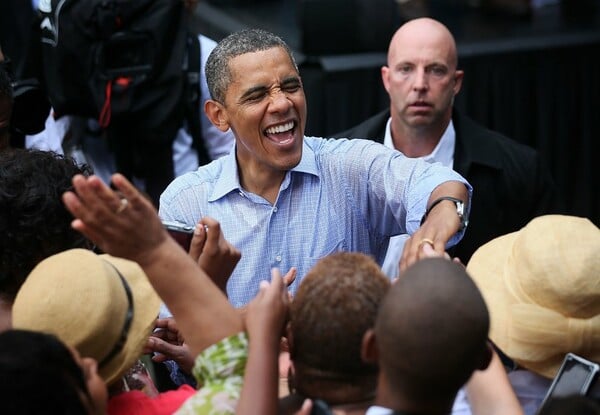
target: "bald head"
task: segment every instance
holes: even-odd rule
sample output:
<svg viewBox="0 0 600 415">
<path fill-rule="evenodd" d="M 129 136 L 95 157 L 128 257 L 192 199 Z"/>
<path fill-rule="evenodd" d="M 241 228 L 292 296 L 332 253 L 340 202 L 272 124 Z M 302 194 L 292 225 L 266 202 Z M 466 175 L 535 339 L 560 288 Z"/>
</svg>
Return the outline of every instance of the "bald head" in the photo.
<svg viewBox="0 0 600 415">
<path fill-rule="evenodd" d="M 453 102 L 462 85 L 463 73 L 457 69 L 457 53 L 454 38 L 444 25 L 430 18 L 419 18 L 406 23 L 397 30 L 391 40 L 388 52 L 388 63 L 381 70 L 383 84 L 390 97 L 391 130 L 394 147 L 409 157 L 421 157 L 431 153 L 441 138 L 451 119 Z"/>
<path fill-rule="evenodd" d="M 388 66 L 397 59 L 397 56 L 408 49 L 413 50 L 420 50 L 424 53 L 434 53 L 438 54 L 440 58 L 445 58 L 447 63 L 451 69 L 456 69 L 457 63 L 457 52 L 454 38 L 445 25 L 431 18 L 418 18 L 407 22 L 396 31 L 391 40 L 388 50 Z"/>
<path fill-rule="evenodd" d="M 395 390 L 405 390 L 414 399 L 431 398 L 432 389 L 448 400 L 453 397 L 475 369 L 487 366 L 488 360 L 487 342 L 489 319 L 487 308 L 479 291 L 462 266 L 441 258 L 430 258 L 418 262 L 401 275 L 383 300 L 378 316 L 375 330 L 381 370 L 385 373 L 391 387 Z"/>
</svg>

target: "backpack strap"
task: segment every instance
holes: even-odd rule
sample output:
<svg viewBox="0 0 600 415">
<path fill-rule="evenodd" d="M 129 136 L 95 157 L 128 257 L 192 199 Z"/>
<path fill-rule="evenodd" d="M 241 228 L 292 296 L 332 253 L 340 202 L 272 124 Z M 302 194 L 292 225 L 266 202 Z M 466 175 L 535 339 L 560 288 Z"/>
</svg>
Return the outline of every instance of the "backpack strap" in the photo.
<svg viewBox="0 0 600 415">
<path fill-rule="evenodd" d="M 197 150 L 199 166 L 209 163 L 211 160 L 207 151 L 202 134 L 199 112 L 198 111 L 201 102 L 200 91 L 200 79 L 201 75 L 200 66 L 200 41 L 197 35 L 188 32 L 187 37 L 187 61 L 184 68 L 186 75 L 185 114 L 188 124 L 189 131 L 192 137 L 192 146 Z"/>
</svg>

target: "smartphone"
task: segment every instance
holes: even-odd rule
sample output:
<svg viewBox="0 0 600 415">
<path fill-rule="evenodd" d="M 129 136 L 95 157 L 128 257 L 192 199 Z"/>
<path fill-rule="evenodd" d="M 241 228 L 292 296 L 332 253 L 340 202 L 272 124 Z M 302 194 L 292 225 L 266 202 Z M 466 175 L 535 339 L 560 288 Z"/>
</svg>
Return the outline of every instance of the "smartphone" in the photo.
<svg viewBox="0 0 600 415">
<path fill-rule="evenodd" d="M 572 353 L 568 353 L 565 357 L 561 366 L 547 392 L 547 393 L 538 413 L 542 411 L 545 405 L 550 399 L 575 395 L 586 395 L 597 375 L 600 370 L 600 365 L 594 362 L 590 361 Z"/>
<path fill-rule="evenodd" d="M 190 246 L 194 231 L 194 227 L 180 222 L 172 221 L 162 221 L 163 225 L 167 230 L 170 235 L 176 240 L 183 249 L 188 253 Z"/>
</svg>

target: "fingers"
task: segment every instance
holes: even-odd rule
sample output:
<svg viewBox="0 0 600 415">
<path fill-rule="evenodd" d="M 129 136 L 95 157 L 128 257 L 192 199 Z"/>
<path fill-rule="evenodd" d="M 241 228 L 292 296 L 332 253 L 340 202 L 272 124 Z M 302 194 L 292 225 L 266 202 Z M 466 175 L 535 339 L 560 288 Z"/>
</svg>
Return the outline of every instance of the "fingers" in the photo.
<svg viewBox="0 0 600 415">
<path fill-rule="evenodd" d="M 204 224 L 200 221 L 195 227 L 189 251 L 189 254 L 197 263 L 199 259 L 206 244 L 207 238 L 207 234 L 206 229 Z"/>
<path fill-rule="evenodd" d="M 295 415 L 309 415 L 311 414 L 313 403 L 312 405 L 312 400 L 307 398 L 308 399 L 305 399 L 299 411 L 296 412 Z"/>
<path fill-rule="evenodd" d="M 285 282 L 286 287 L 288 287 L 294 282 L 297 275 L 297 269 L 294 267 L 292 267 L 285 275 L 283 278 L 284 284 Z"/>
<path fill-rule="evenodd" d="M 445 243 L 435 238 L 425 238 L 421 236 L 419 232 L 417 232 L 406 241 L 400 263 L 400 272 L 404 271 L 411 265 L 421 259 L 433 257 L 442 257 L 450 260 L 450 256 L 445 251 Z"/>
<path fill-rule="evenodd" d="M 432 245 L 428 243 L 424 243 L 422 246 L 420 253 L 420 258 L 438 257 L 442 257 L 449 260 L 451 259 L 448 253 L 444 251 L 443 252 L 439 252 L 434 249 Z"/>
<path fill-rule="evenodd" d="M 161 362 L 167 360 L 174 360 L 186 373 L 190 373 L 190 371 L 193 366 L 194 360 L 189 351 L 188 347 L 185 345 L 176 346 L 157 338 L 150 337 L 147 341 L 145 348 L 159 354 L 152 357 L 152 361 Z"/>
</svg>

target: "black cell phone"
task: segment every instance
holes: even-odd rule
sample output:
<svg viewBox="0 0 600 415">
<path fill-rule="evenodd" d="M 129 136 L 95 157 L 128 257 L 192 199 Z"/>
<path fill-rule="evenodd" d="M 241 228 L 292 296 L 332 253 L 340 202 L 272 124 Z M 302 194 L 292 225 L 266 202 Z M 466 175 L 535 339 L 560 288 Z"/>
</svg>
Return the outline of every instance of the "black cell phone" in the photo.
<svg viewBox="0 0 600 415">
<path fill-rule="evenodd" d="M 550 399 L 570 396 L 575 395 L 586 395 L 600 370 L 600 365 L 594 362 L 590 361 L 572 353 L 568 353 L 565 357 L 561 366 L 548 390 L 544 400 L 538 412 L 539 413 L 543 411 L 545 405 Z"/>
<path fill-rule="evenodd" d="M 167 230 L 169 234 L 173 237 L 186 252 L 189 251 L 190 246 L 194 231 L 194 227 L 180 222 L 172 221 L 162 221 L 163 225 Z"/>
</svg>

